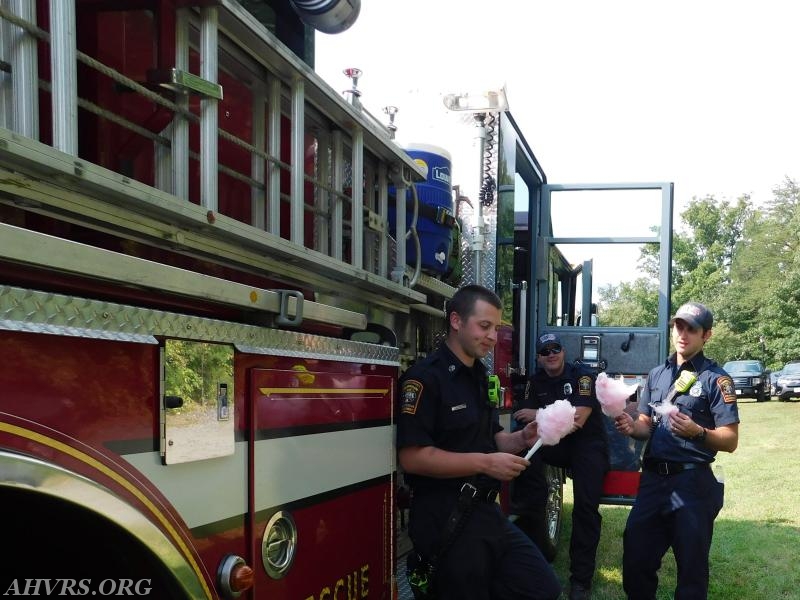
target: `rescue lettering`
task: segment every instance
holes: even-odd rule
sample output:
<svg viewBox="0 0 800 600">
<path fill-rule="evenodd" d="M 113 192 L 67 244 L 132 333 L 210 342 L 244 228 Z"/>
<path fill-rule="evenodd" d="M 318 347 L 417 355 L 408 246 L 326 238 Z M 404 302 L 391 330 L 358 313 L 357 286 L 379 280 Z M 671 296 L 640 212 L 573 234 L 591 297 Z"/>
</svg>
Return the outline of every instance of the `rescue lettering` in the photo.
<svg viewBox="0 0 800 600">
<path fill-rule="evenodd" d="M 348 574 L 345 577 L 338 579 L 332 587 L 327 586 L 322 589 L 318 596 L 312 595 L 308 596 L 305 600 L 357 600 L 369 597 L 369 565 L 367 564 Z"/>
</svg>

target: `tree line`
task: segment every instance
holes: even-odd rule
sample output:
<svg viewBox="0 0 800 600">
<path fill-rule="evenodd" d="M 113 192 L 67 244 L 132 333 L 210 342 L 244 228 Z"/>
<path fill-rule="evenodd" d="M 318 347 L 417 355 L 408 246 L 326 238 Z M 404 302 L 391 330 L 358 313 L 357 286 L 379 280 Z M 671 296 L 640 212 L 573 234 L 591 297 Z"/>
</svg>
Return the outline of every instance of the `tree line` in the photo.
<svg viewBox="0 0 800 600">
<path fill-rule="evenodd" d="M 706 353 L 720 363 L 737 359 L 760 359 L 772 370 L 779 370 L 787 361 L 800 360 L 800 188 L 795 180 L 788 178 L 773 190 L 772 198 L 762 206 L 755 207 L 747 194 L 733 201 L 716 199 L 713 195 L 693 199 L 680 215 L 680 223 L 673 233 L 672 284 L 671 313 L 685 301 L 700 301 L 711 308 L 715 316 L 714 333 L 707 346 Z M 607 326 L 652 326 L 652 316 L 658 313 L 658 244 L 648 244 L 643 247 L 639 259 L 640 277 L 631 282 L 605 286 L 599 290 L 598 315 L 601 324 Z"/>
</svg>

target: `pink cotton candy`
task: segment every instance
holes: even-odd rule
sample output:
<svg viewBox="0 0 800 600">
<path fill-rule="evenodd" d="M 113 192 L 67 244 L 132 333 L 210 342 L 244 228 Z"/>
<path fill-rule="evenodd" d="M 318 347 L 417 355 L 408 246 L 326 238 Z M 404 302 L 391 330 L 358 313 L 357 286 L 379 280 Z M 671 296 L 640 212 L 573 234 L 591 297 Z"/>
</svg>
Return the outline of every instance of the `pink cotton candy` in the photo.
<svg viewBox="0 0 800 600">
<path fill-rule="evenodd" d="M 624 412 L 627 399 L 638 390 L 638 384 L 627 385 L 621 380 L 609 378 L 606 373 L 600 372 L 596 379 L 596 392 L 603 414 L 613 418 L 617 417 Z"/>
<path fill-rule="evenodd" d="M 655 412 L 663 416 L 668 416 L 678 412 L 678 407 L 674 405 L 671 401 L 667 400 L 667 401 L 660 403 L 662 404 L 652 405 Z"/>
<path fill-rule="evenodd" d="M 553 403 L 537 411 L 536 420 L 538 433 L 539 437 L 544 445 L 555 445 L 572 430 L 574 424 L 575 408 L 568 400 L 558 400 Z"/>
</svg>

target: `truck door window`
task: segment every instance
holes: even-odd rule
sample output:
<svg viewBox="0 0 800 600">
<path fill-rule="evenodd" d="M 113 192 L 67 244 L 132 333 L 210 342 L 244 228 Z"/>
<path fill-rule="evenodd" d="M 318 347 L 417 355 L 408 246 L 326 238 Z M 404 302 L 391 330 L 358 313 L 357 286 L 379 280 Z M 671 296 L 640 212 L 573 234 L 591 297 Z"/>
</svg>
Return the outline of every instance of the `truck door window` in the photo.
<svg viewBox="0 0 800 600">
<path fill-rule="evenodd" d="M 549 208 L 549 223 L 542 228 L 551 240 L 547 269 L 548 287 L 547 326 L 623 326 L 656 327 L 658 322 L 659 252 L 657 243 L 644 242 L 657 236 L 661 215 L 661 195 L 659 190 L 585 190 L 553 191 Z M 625 296 L 648 299 L 644 302 L 636 302 L 637 311 L 616 310 L 603 314 L 604 308 L 612 302 L 617 309 Z M 587 297 L 592 317 L 583 318 Z"/>
</svg>

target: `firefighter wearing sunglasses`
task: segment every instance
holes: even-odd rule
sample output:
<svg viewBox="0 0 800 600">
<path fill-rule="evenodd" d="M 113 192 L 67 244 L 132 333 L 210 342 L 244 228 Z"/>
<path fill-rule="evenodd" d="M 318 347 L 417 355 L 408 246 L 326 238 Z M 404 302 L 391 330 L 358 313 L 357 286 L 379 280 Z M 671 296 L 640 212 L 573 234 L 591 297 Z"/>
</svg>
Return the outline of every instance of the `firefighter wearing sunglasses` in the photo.
<svg viewBox="0 0 800 600">
<path fill-rule="evenodd" d="M 548 464 L 567 469 L 573 480 L 574 506 L 572 516 L 572 533 L 570 543 L 570 600 L 590 599 L 592 581 L 595 569 L 597 549 L 601 531 L 601 518 L 599 507 L 604 476 L 609 467 L 608 443 L 604 420 L 595 392 L 595 378 L 590 368 L 567 362 L 560 338 L 551 332 L 538 337 L 536 345 L 537 357 L 537 368 L 527 383 L 525 393 L 513 415 L 517 424 L 521 427 L 535 419 L 536 411 L 558 400 L 565 399 L 576 407 L 575 423 L 572 431 L 556 445 L 543 447 L 532 458 L 531 465 L 512 485 L 512 511 L 519 515 L 517 523 L 540 547 L 549 559 L 554 559 L 554 547 L 549 547 L 545 525 L 545 508 L 548 490 L 543 467 Z"/>
</svg>

